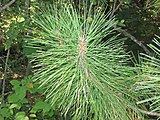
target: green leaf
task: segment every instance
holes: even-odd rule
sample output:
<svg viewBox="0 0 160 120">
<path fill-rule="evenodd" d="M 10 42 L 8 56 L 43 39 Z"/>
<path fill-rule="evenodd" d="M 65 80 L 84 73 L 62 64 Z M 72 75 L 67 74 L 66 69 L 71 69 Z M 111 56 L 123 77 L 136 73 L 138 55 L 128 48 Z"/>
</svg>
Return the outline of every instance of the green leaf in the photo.
<svg viewBox="0 0 160 120">
<path fill-rule="evenodd" d="M 14 86 L 18 86 L 22 83 L 18 80 L 12 80 L 10 83 Z"/>
<path fill-rule="evenodd" d="M 21 115 L 24 116 L 25 116 L 25 112 L 21 111 L 23 112 L 20 112 L 16 113 L 16 117 Z"/>
<path fill-rule="evenodd" d="M 33 48 L 26 47 L 24 45 L 23 49 L 23 53 L 27 56 L 28 55 L 30 55 L 36 52 L 36 50 L 37 49 Z"/>
<path fill-rule="evenodd" d="M 29 117 L 27 116 L 25 116 L 23 120 L 29 120 Z"/>
<path fill-rule="evenodd" d="M 43 109 L 45 105 L 45 102 L 41 101 L 40 101 L 36 102 L 36 103 L 33 108 L 36 109 Z"/>
<path fill-rule="evenodd" d="M 15 39 L 16 39 L 16 38 L 19 33 L 19 29 L 17 29 L 18 27 L 17 28 L 18 24 L 10 24 L 10 28 L 9 29 L 6 33 L 9 38 L 9 39 L 6 40 L 5 45 L 5 50 L 9 49 L 11 46 L 12 41 Z"/>
<path fill-rule="evenodd" d="M 21 101 L 24 97 L 25 99 L 26 93 L 26 86 L 22 86 L 21 85 L 20 90 L 18 93 L 16 92 L 19 96 L 19 98 Z"/>
<path fill-rule="evenodd" d="M 21 86 L 15 86 L 14 85 L 13 90 L 15 90 L 15 93 L 18 94 L 20 93 L 20 90 Z"/>
<path fill-rule="evenodd" d="M 20 43 L 23 41 L 23 38 L 17 38 L 17 42 Z"/>
<path fill-rule="evenodd" d="M 25 104 L 23 103 L 28 103 L 28 99 L 24 98 L 20 100 L 20 103 Z"/>
<path fill-rule="evenodd" d="M 124 22 L 125 22 L 125 20 L 121 20 L 119 21 L 118 21 L 117 25 L 121 27 L 125 27 L 126 26 Z"/>
<path fill-rule="evenodd" d="M 16 115 L 16 120 L 29 120 L 29 119 L 25 114 L 25 112 L 18 112 Z"/>
<path fill-rule="evenodd" d="M 0 110 L 0 114 L 4 117 L 9 117 L 10 116 L 10 112 L 9 108 L 3 108 Z"/>
<path fill-rule="evenodd" d="M 47 103 L 46 102 L 44 109 L 43 107 L 43 112 L 46 113 L 50 111 L 51 107 L 51 105 Z"/>
<path fill-rule="evenodd" d="M 11 47 L 12 39 L 11 40 L 10 38 L 6 40 L 5 45 L 5 50 L 9 49 Z"/>
<path fill-rule="evenodd" d="M 51 117 L 54 115 L 54 111 L 50 111 L 49 113 L 45 113 Z"/>
<path fill-rule="evenodd" d="M 21 22 L 25 21 L 25 18 L 23 17 L 18 17 L 18 20 L 16 21 Z"/>
<path fill-rule="evenodd" d="M 43 112 L 47 112 L 51 109 L 51 105 L 43 101 L 38 101 L 33 108 L 33 110 L 43 110 Z"/>
<path fill-rule="evenodd" d="M 27 89 L 28 88 L 29 89 L 33 88 L 33 83 L 29 82 L 26 84 Z"/>
<path fill-rule="evenodd" d="M 37 117 L 36 116 L 36 114 L 30 114 L 29 116 L 33 118 Z"/>
<path fill-rule="evenodd" d="M 15 94 L 19 97 L 16 99 L 23 100 L 21 99 L 25 98 L 26 94 L 26 89 L 27 91 L 26 86 L 14 86 L 13 89 L 15 90 Z"/>
<path fill-rule="evenodd" d="M 38 90 L 39 85 L 36 83 L 34 83 L 33 86 L 34 87 L 28 90 L 32 93 L 34 93 L 39 92 L 39 88 Z"/>
<path fill-rule="evenodd" d="M 97 4 L 97 0 L 93 0 L 93 5 L 96 5 Z"/>
<path fill-rule="evenodd" d="M 0 120 L 4 120 L 4 117 L 0 115 Z"/>
<path fill-rule="evenodd" d="M 10 28 L 9 29 L 6 33 L 6 34 L 8 37 L 11 36 L 14 31 L 14 27 L 13 24 L 10 24 Z"/>
<path fill-rule="evenodd" d="M 123 23 L 125 22 L 125 21 L 124 19 L 119 22 Z"/>
<path fill-rule="evenodd" d="M 15 108 L 17 109 L 20 109 L 22 107 L 18 104 L 10 104 L 12 105 L 8 108 L 12 109 Z"/>
<path fill-rule="evenodd" d="M 19 101 L 18 97 L 19 99 L 19 96 L 18 95 L 14 93 L 15 94 L 10 95 L 8 98 L 8 102 L 11 103 L 15 103 Z"/>
<path fill-rule="evenodd" d="M 22 85 L 25 86 L 26 85 L 28 81 L 27 80 L 29 79 L 23 79 L 22 81 Z"/>
</svg>

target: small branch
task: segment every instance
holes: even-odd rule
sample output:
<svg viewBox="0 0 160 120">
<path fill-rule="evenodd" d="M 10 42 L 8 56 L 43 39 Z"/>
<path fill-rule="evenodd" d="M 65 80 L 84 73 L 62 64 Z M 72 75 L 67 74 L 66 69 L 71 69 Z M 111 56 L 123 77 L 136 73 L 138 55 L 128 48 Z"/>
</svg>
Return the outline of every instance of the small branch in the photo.
<svg viewBox="0 0 160 120">
<path fill-rule="evenodd" d="M 152 116 L 155 116 L 160 117 L 160 113 L 152 112 L 147 111 L 137 108 L 137 110 L 144 114 Z"/>
<path fill-rule="evenodd" d="M 129 106 L 132 110 L 141 112 L 142 113 L 147 115 L 152 116 L 160 117 L 160 113 L 147 111 L 145 110 L 143 110 L 139 108 L 137 108 L 133 106 L 129 105 Z"/>
<path fill-rule="evenodd" d="M 140 46 L 142 49 L 143 47 L 143 51 L 144 50 L 146 54 L 151 55 L 152 55 L 150 51 L 148 50 L 146 46 L 145 46 L 132 35 L 126 31 L 120 28 L 121 29 L 117 29 L 117 31 L 121 33 L 125 36 L 129 38 L 134 42 Z M 117 8 L 116 6 L 117 0 L 115 0 L 114 3 L 111 15 L 110 14 L 110 18 L 112 18 L 117 10 L 118 10 L 121 5 L 122 5 L 123 1 L 124 0 L 119 0 L 120 3 L 117 5 Z M 117 28 L 116 25 L 115 28 Z"/>
<path fill-rule="evenodd" d="M 126 31 L 120 28 L 121 29 L 117 29 L 117 31 L 121 33 L 125 36 L 129 38 L 134 42 L 140 46 L 142 49 L 143 47 L 143 51 L 144 50 L 146 54 L 151 55 L 152 55 L 150 51 L 149 51 L 145 45 L 144 45 L 139 41 L 132 35 Z M 115 27 L 116 29 L 116 26 Z"/>
<path fill-rule="evenodd" d="M 118 1 L 120 2 L 117 6 L 116 8 L 116 6 L 117 0 L 115 0 L 114 3 L 111 15 L 110 14 L 110 18 L 112 18 L 117 10 L 119 9 L 123 2 L 123 0 L 121 1 L 122 0 Z"/>
<path fill-rule="evenodd" d="M 3 103 L 4 103 L 4 99 L 5 87 L 6 78 L 7 66 L 9 56 L 10 52 L 10 47 L 7 52 L 6 62 L 4 72 L 4 76 L 2 86 L 2 100 L 0 108 L 1 108 Z"/>
<path fill-rule="evenodd" d="M 2 58 L 0 58 L 3 63 L 7 66 L 7 68 L 11 73 L 12 71 L 10 68 L 5 62 Z"/>
<path fill-rule="evenodd" d="M 114 0 L 114 2 L 112 12 L 110 16 L 110 18 L 112 18 L 115 12 L 117 0 Z"/>
<path fill-rule="evenodd" d="M 28 58 L 27 68 L 26 69 L 26 74 L 24 75 L 28 76 L 30 74 L 31 70 L 31 64 Z"/>
<path fill-rule="evenodd" d="M 25 18 L 30 20 L 30 12 L 29 7 L 30 9 L 31 1 L 29 0 L 25 0 L 25 4 L 26 8 L 25 11 L 26 9 L 26 13 L 24 17 L 25 17 Z M 26 72 L 25 76 L 28 76 L 30 74 L 31 70 L 31 64 L 29 59 L 28 57 L 27 65 Z M 30 22 L 28 22 L 28 26 L 30 26 Z M 29 30 L 27 33 L 28 36 L 29 32 Z"/>
<path fill-rule="evenodd" d="M 2 7 L 0 8 L 0 12 L 4 10 L 14 3 L 16 0 L 11 0 L 11 1 Z"/>
<path fill-rule="evenodd" d="M 120 1 L 120 2 L 117 7 L 116 6 L 115 12 L 119 9 L 123 2 L 124 1 Z"/>
</svg>

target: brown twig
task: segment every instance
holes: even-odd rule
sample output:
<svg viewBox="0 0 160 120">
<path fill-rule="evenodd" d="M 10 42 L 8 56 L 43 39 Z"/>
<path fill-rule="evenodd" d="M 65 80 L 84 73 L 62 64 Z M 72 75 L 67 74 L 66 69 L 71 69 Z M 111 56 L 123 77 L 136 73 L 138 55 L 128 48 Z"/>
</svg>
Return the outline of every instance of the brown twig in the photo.
<svg viewBox="0 0 160 120">
<path fill-rule="evenodd" d="M 150 51 L 149 51 L 145 45 L 144 45 L 132 35 L 125 30 L 124 30 L 120 28 L 116 30 L 121 33 L 125 36 L 129 38 L 134 42 L 140 46 L 142 49 L 143 47 L 143 51 L 144 50 L 146 54 L 151 55 L 152 55 Z M 114 0 L 114 3 L 111 15 L 110 14 L 110 18 L 112 18 L 117 10 L 119 9 L 123 2 L 123 0 L 119 0 L 119 3 L 116 8 L 117 0 Z M 117 28 L 116 25 L 115 28 Z"/>
<path fill-rule="evenodd" d="M 26 8 L 25 11 L 26 9 L 26 13 L 24 17 L 27 19 L 29 18 L 30 21 L 30 10 L 29 10 L 31 2 L 30 0 L 25 0 L 25 4 Z M 30 74 L 31 70 L 31 64 L 29 59 L 28 57 L 27 65 L 26 72 L 25 76 L 28 76 Z M 28 22 L 28 26 L 30 26 L 30 22 Z M 27 33 L 28 36 L 29 32 L 29 30 Z"/>
<path fill-rule="evenodd" d="M 119 9 L 123 2 L 123 1 L 124 0 L 120 1 L 122 0 L 119 0 L 119 3 L 116 7 L 117 0 L 115 0 L 114 3 L 113 8 L 111 13 L 110 18 L 112 18 L 117 10 Z"/>
<path fill-rule="evenodd" d="M 10 47 L 7 52 L 6 63 L 5 63 L 4 76 L 2 84 L 2 100 L 0 108 L 1 108 L 3 103 L 4 103 L 4 99 L 5 85 L 6 79 L 7 65 L 10 52 Z"/>
<path fill-rule="evenodd" d="M 139 109 L 141 108 L 137 108 L 133 106 L 128 105 L 130 106 L 129 107 L 135 111 L 138 111 L 142 113 L 147 115 L 152 116 L 160 117 L 160 113 L 147 111 L 145 110 Z"/>
<path fill-rule="evenodd" d="M 10 68 L 5 62 L 2 58 L 0 58 L 3 64 L 4 63 L 7 67 L 7 68 L 11 73 L 12 71 Z"/>
<path fill-rule="evenodd" d="M 114 0 L 114 2 L 112 10 L 110 17 L 111 18 L 112 18 L 115 12 L 117 0 Z"/>
<path fill-rule="evenodd" d="M 121 1 L 122 0 L 118 1 L 120 2 L 117 6 L 115 10 L 115 12 L 119 9 L 123 2 L 123 0 Z"/>
<path fill-rule="evenodd" d="M 137 110 L 144 114 L 152 116 L 155 116 L 160 117 L 160 113 L 152 112 L 147 111 L 137 108 Z"/>
<path fill-rule="evenodd" d="M 26 72 L 25 76 L 28 76 L 30 74 L 31 70 L 31 64 L 28 58 L 27 69 L 26 67 Z"/>
<path fill-rule="evenodd" d="M 0 9 L 0 13 L 3 9 L 4 10 L 14 3 L 16 0 L 11 0 L 11 1 L 2 7 Z"/>
<path fill-rule="evenodd" d="M 143 47 L 143 51 L 144 50 L 146 54 L 151 55 L 152 55 L 150 51 L 149 51 L 145 45 L 144 45 L 132 35 L 125 30 L 124 30 L 120 28 L 121 29 L 117 29 L 117 31 L 121 33 L 125 36 L 129 38 L 134 42 L 140 46 L 142 49 Z M 116 29 L 116 26 L 115 27 Z"/>
</svg>

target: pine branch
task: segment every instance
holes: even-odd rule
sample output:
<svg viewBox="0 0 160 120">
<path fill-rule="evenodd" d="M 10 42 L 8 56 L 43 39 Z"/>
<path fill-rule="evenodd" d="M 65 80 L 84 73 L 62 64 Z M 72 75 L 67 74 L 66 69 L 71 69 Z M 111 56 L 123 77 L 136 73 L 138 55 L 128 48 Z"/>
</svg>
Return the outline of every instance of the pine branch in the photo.
<svg viewBox="0 0 160 120">
<path fill-rule="evenodd" d="M 35 24 L 37 28 L 41 28 L 39 32 L 35 32 L 41 35 L 41 37 L 37 36 L 36 38 L 32 36 L 33 41 L 28 42 L 27 46 L 32 48 L 35 47 L 39 51 L 31 56 L 32 65 L 34 69 L 33 72 L 33 80 L 38 82 L 45 90 L 46 97 L 53 107 L 54 106 L 61 110 L 64 115 L 68 115 L 68 112 L 72 114 L 74 119 L 112 119 L 114 120 L 118 118 L 121 119 L 130 120 L 126 111 L 127 107 L 124 101 L 128 103 L 128 99 L 118 95 L 119 94 L 123 93 L 131 87 L 124 83 L 130 82 L 130 77 L 133 77 L 133 74 L 129 74 L 134 70 L 129 66 L 123 66 L 123 69 L 121 68 L 124 63 L 125 65 L 125 59 L 129 57 L 125 52 L 123 48 L 124 39 L 119 39 L 118 35 L 110 37 L 115 29 L 114 27 L 116 24 L 115 20 L 112 18 L 106 23 L 106 15 L 99 13 L 94 13 L 93 15 L 94 17 L 91 23 L 87 20 L 91 15 L 91 13 L 85 8 L 83 12 L 84 16 L 80 13 L 83 11 L 76 12 L 74 9 L 74 6 L 62 6 L 60 10 L 56 12 L 54 12 L 58 9 L 54 6 L 49 10 L 43 10 L 41 17 L 38 13 L 33 19 Z M 42 43 L 46 46 L 48 46 L 44 52 L 43 47 L 39 44 Z M 105 37 L 109 39 L 104 43 L 102 42 Z M 61 40 L 66 44 L 59 44 L 59 40 Z M 57 28 L 64 28 L 63 30 L 61 29 L 57 30 Z M 130 91 L 125 94 L 130 95 Z M 119 76 L 121 76 L 121 80 L 119 80 Z M 40 38 L 47 38 L 45 40 Z"/>
</svg>

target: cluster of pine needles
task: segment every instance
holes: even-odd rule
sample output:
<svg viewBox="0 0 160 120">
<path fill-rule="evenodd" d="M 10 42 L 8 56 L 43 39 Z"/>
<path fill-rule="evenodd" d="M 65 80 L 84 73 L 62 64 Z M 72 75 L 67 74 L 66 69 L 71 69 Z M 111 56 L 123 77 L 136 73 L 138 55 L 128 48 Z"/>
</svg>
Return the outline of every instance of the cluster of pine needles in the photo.
<svg viewBox="0 0 160 120">
<path fill-rule="evenodd" d="M 84 6 L 83 8 L 77 10 L 71 3 L 65 3 L 60 6 L 50 5 L 36 13 L 36 17 L 32 18 L 35 28 L 33 30 L 35 34 L 32 35 L 27 45 L 28 47 L 36 49 L 36 53 L 34 53 L 30 56 L 33 67 L 33 79 L 40 84 L 41 89 L 45 90 L 46 99 L 50 102 L 53 107 L 61 112 L 65 117 L 69 116 L 73 119 L 78 120 L 129 120 L 133 119 L 133 114 L 138 118 L 144 118 L 136 108 L 137 104 L 139 104 L 153 100 L 154 95 L 152 93 L 152 96 L 144 94 L 146 92 L 151 94 L 155 88 L 155 91 L 159 91 L 159 77 L 160 73 L 159 68 L 159 59 L 157 59 L 158 64 L 154 62 L 153 57 L 145 56 L 146 59 L 152 60 L 150 65 L 148 64 L 150 71 L 147 71 L 146 62 L 140 67 L 132 67 L 128 65 L 128 61 L 132 58 L 124 51 L 124 43 L 125 39 L 120 37 L 116 31 L 117 27 L 115 27 L 117 24 L 115 18 L 110 18 L 103 13 L 101 9 L 97 9 L 97 12 L 92 13 L 92 4 L 88 7 Z M 157 97 L 153 103 L 155 105 L 160 99 L 157 92 Z M 142 100 L 142 95 L 148 96 L 148 100 Z M 148 72 L 150 73 L 148 82 L 145 81 L 146 76 L 148 76 Z M 153 107 L 154 112 L 159 108 L 155 107 Z M 153 49 L 157 50 L 159 55 L 159 50 L 158 50 L 152 46 Z M 152 87 L 153 81 L 156 85 Z M 159 45 L 158 41 L 154 42 Z M 137 73 L 141 70 L 141 74 Z"/>
</svg>

